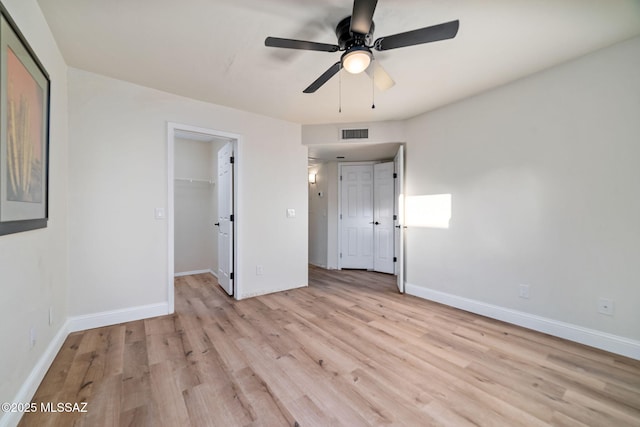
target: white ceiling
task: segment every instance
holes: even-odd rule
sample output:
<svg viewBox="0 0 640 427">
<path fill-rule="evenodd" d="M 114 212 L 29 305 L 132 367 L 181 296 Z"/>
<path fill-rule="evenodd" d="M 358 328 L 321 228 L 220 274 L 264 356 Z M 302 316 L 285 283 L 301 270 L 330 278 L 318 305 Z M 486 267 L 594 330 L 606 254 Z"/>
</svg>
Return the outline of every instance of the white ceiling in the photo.
<svg viewBox="0 0 640 427">
<path fill-rule="evenodd" d="M 339 59 L 340 53 L 302 51 L 264 47 L 264 39 L 269 36 L 301 39 L 335 44 L 334 26 L 343 18 L 351 14 L 351 0 L 111 0 L 38 0 L 64 57 L 70 66 L 188 97 L 305 124 L 405 119 L 436 108 L 631 37 L 640 34 L 640 0 L 380 0 L 374 18 L 376 30 L 373 38 L 459 19 L 460 29 L 456 39 L 376 53 L 376 58 L 396 81 L 396 85 L 388 91 L 375 93 L 375 109 L 371 109 L 372 85 L 366 74 L 354 75 L 342 72 L 342 113 L 338 112 L 340 79 L 336 76 L 314 94 L 303 94 L 302 90 Z"/>
</svg>

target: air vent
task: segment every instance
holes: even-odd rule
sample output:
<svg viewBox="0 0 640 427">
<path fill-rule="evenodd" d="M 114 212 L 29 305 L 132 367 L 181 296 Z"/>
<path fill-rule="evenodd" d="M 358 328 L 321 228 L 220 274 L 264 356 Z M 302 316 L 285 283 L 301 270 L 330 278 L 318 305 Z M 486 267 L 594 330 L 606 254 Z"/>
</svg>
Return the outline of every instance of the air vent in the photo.
<svg viewBox="0 0 640 427">
<path fill-rule="evenodd" d="M 368 131 L 370 130 L 368 129 L 343 129 L 342 132 L 342 138 L 340 138 L 344 140 L 355 139 L 368 139 L 369 135 Z"/>
</svg>

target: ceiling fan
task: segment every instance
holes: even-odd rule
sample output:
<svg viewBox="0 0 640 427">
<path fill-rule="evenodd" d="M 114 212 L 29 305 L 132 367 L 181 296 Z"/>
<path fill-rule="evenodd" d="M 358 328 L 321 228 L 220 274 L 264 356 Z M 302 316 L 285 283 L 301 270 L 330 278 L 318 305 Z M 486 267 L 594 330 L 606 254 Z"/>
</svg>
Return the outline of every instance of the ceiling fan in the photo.
<svg viewBox="0 0 640 427">
<path fill-rule="evenodd" d="M 269 37 L 265 38 L 265 46 L 272 47 L 329 52 L 344 51 L 339 61 L 334 64 L 302 92 L 312 94 L 343 68 L 349 72 L 355 74 L 365 71 L 376 81 L 381 78 L 388 88 L 394 84 L 390 77 L 379 65 L 375 69 L 369 65 L 374 58 L 371 49 L 382 51 L 432 42 L 454 38 L 458 32 L 459 24 L 458 20 L 378 38 L 372 44 L 374 28 L 373 16 L 378 0 L 354 0 L 352 15 L 345 18 L 339 22 L 335 30 L 338 41 L 338 45 L 283 38 Z"/>
</svg>

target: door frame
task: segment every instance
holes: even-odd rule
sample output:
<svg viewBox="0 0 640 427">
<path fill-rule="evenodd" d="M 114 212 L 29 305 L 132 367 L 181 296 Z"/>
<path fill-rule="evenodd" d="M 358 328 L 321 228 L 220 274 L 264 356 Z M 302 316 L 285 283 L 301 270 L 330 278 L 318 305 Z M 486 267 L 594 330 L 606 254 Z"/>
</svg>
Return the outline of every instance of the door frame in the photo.
<svg viewBox="0 0 640 427">
<path fill-rule="evenodd" d="M 168 239 L 167 298 L 169 315 L 175 312 L 175 291 L 174 287 L 175 273 L 175 240 L 174 236 L 175 230 L 174 214 L 175 204 L 174 200 L 175 156 L 175 137 L 176 131 L 184 131 L 233 140 L 234 158 L 233 179 L 234 183 L 233 194 L 233 204 L 234 218 L 240 218 L 241 206 L 239 195 L 241 186 L 240 175 L 241 164 L 240 159 L 243 135 L 218 130 L 170 122 L 167 122 L 167 211 L 166 217 L 167 221 Z M 239 261 L 238 256 L 238 243 L 240 239 L 238 220 L 233 223 L 234 238 L 233 250 L 234 290 L 234 298 L 241 294 L 240 290 L 242 285 L 241 279 L 237 275 Z"/>
</svg>

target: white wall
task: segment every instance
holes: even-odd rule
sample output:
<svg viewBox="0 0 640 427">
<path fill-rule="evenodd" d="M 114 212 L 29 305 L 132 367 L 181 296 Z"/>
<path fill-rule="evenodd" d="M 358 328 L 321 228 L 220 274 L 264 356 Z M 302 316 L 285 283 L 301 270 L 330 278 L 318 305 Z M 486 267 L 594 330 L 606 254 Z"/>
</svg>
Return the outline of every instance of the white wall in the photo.
<svg viewBox="0 0 640 427">
<path fill-rule="evenodd" d="M 548 319 L 633 340 L 640 340 L 640 196 L 640 38 L 636 38 L 544 72 L 407 121 L 406 195 L 452 194 L 452 216 L 450 229 L 408 228 L 407 233 L 407 282 L 421 295 L 446 297 L 452 296 Z M 615 300 L 615 316 L 598 314 L 597 301 L 600 296 Z M 518 284 L 530 285 L 530 299 L 518 298 Z"/>
<path fill-rule="evenodd" d="M 48 354 L 55 354 L 59 340 L 54 339 L 62 328 L 67 314 L 67 293 L 68 271 L 67 246 L 67 173 L 68 131 L 66 66 L 46 23 L 35 1 L 15 0 L 2 0 L 5 6 L 49 74 L 51 81 L 49 186 L 49 219 L 47 228 L 9 235 L 0 236 L 0 343 L 0 402 L 29 401 L 48 365 L 48 361 L 41 361 Z M 38 333 L 34 349 L 29 346 L 29 329 L 33 326 Z M 0 414 L 0 426 L 16 420 L 15 414 Z M 49 307 L 53 307 L 54 323 L 49 325 Z M 26 381 L 30 374 L 32 381 Z M 47 352 L 49 346 L 54 347 Z"/>
<path fill-rule="evenodd" d="M 310 173 L 316 170 L 318 183 L 309 187 L 309 263 L 328 269 L 338 269 L 338 186 L 339 182 L 338 161 L 329 161 L 309 168 Z M 322 197 L 318 196 L 319 191 L 323 193 Z"/>
<path fill-rule="evenodd" d="M 405 130 L 404 121 L 385 121 L 381 122 L 370 122 L 348 123 L 309 125 L 302 126 L 302 140 L 305 145 L 344 143 L 362 143 L 366 142 L 371 144 L 401 142 L 405 141 L 404 128 Z M 349 140 L 345 141 L 341 139 L 341 129 L 361 129 L 363 128 L 369 129 L 369 138 L 360 140 Z"/>
<path fill-rule="evenodd" d="M 167 304 L 168 239 L 167 220 L 154 220 L 154 207 L 167 207 L 167 121 L 243 135 L 237 155 L 239 171 L 238 231 L 239 265 L 235 275 L 242 286 L 239 297 L 244 297 L 307 285 L 307 149 L 301 145 L 299 125 L 189 99 L 75 69 L 69 69 L 70 149 L 70 310 L 72 315 L 81 315 L 147 306 L 160 307 Z M 296 209 L 296 218 L 286 218 L 287 207 Z M 264 265 L 264 275 L 256 276 L 256 264 Z"/>
<path fill-rule="evenodd" d="M 309 174 L 316 174 L 316 184 L 309 183 L 308 195 L 309 199 L 309 263 L 323 268 L 327 268 L 327 241 L 328 219 L 328 204 L 327 189 L 329 180 L 327 163 L 320 163 L 309 167 Z"/>
<path fill-rule="evenodd" d="M 176 178 L 174 185 L 174 228 L 174 269 L 176 274 L 199 271 L 210 271 L 217 275 L 218 263 L 217 239 L 218 231 L 214 226 L 217 216 L 217 152 L 222 143 L 175 138 L 174 154 L 175 174 Z M 186 181 L 187 178 L 195 181 Z"/>
</svg>

